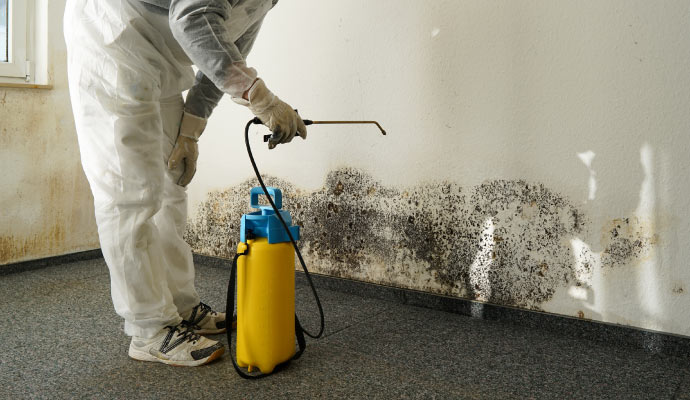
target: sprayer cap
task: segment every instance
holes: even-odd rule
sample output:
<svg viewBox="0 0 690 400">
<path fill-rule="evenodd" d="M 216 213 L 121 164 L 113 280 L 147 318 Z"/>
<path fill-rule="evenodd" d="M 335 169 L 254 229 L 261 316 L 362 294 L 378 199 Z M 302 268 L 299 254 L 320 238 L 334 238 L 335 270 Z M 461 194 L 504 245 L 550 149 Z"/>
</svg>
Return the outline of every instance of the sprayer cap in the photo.
<svg viewBox="0 0 690 400">
<path fill-rule="evenodd" d="M 289 242 L 290 238 L 273 209 L 271 205 L 261 205 L 259 202 L 259 196 L 264 193 L 262 187 L 255 187 L 250 190 L 250 203 L 251 207 L 260 210 L 242 215 L 241 224 L 240 241 L 245 243 L 251 233 L 255 238 L 264 237 L 268 238 L 269 244 L 274 243 Z M 267 192 L 272 198 L 274 203 L 290 230 L 290 232 L 295 240 L 299 240 L 299 226 L 292 225 L 292 220 L 289 211 L 282 210 L 282 194 L 279 188 L 267 187 Z"/>
</svg>

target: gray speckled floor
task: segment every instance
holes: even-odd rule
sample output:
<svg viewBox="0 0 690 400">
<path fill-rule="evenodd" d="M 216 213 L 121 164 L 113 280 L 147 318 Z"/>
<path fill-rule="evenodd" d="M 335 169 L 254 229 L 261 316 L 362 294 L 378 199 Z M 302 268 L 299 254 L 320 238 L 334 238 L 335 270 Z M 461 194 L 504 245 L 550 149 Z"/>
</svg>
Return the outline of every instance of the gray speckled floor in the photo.
<svg viewBox="0 0 690 400">
<path fill-rule="evenodd" d="M 690 399 L 690 360 L 648 354 L 642 351 L 543 332 L 514 324 L 476 319 L 325 290 L 320 292 L 326 313 L 327 334 L 324 339 L 310 342 L 303 357 L 275 376 L 258 382 L 245 381 L 236 376 L 227 355 L 222 360 L 200 368 L 178 368 L 129 360 L 126 353 L 129 340 L 121 332 L 122 322 L 111 308 L 107 268 L 101 258 L 0 276 L 0 399 L 33 398 L 144 398 L 418 398 L 499 399 L 508 398 L 571 399 Z M 223 308 L 228 270 L 201 266 L 197 270 L 197 286 L 205 301 L 218 308 Z M 305 325 L 313 330 L 318 322 L 308 288 L 297 286 L 298 310 Z"/>
</svg>

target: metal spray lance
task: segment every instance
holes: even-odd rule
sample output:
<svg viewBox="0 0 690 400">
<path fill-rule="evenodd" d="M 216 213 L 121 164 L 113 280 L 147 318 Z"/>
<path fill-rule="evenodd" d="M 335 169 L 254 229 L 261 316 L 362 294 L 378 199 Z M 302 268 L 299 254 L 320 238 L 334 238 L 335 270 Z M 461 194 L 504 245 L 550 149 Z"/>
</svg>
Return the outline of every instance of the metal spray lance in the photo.
<svg viewBox="0 0 690 400">
<path fill-rule="evenodd" d="M 306 126 L 310 125 L 325 124 L 375 124 L 384 136 L 386 132 L 382 127 L 377 121 L 337 121 L 329 120 L 317 121 L 305 119 L 303 121 Z M 263 136 L 263 142 L 268 142 L 272 135 L 268 134 Z M 258 123 L 262 123 L 259 120 Z"/>
</svg>

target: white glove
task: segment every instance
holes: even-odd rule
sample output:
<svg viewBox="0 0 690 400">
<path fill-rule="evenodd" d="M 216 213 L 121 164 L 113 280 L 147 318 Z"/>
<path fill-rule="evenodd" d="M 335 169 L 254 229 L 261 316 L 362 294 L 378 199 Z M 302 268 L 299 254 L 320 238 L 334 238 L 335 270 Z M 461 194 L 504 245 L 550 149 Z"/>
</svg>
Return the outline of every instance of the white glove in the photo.
<svg viewBox="0 0 690 400">
<path fill-rule="evenodd" d="M 281 100 L 269 90 L 261 79 L 257 79 L 248 91 L 248 100 L 237 98 L 232 98 L 235 102 L 247 106 L 253 114 L 259 118 L 273 133 L 269 141 L 269 149 L 275 148 L 277 144 L 290 142 L 296 134 L 305 139 L 307 135 L 306 127 L 303 121 L 291 106 Z"/>
<path fill-rule="evenodd" d="M 198 156 L 198 140 L 206 126 L 206 119 L 184 112 L 182 119 L 178 136 L 172 152 L 168 160 L 168 169 L 174 169 L 182 162 L 184 162 L 184 171 L 177 183 L 180 186 L 186 187 L 192 179 L 196 171 L 196 167 Z"/>
</svg>

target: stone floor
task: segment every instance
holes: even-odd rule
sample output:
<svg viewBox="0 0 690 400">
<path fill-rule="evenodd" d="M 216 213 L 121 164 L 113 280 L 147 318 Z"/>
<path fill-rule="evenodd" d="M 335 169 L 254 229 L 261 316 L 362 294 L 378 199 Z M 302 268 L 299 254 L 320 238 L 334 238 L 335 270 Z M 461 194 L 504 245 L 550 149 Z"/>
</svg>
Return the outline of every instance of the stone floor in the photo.
<svg viewBox="0 0 690 400">
<path fill-rule="evenodd" d="M 643 351 L 546 332 L 506 322 L 484 320 L 409 306 L 327 290 L 320 291 L 326 315 L 326 335 L 322 340 L 310 341 L 303 357 L 275 376 L 259 381 L 244 381 L 236 375 L 227 354 L 221 360 L 200 368 L 182 368 L 134 361 L 127 357 L 128 338 L 122 333 L 122 321 L 112 310 L 107 269 L 102 259 L 94 259 L 0 276 L 0 399 L 42 398 L 51 399 L 68 398 L 165 399 L 188 398 L 340 398 L 575 399 L 690 399 L 690 359 L 649 354 Z M 200 265 L 197 269 L 197 286 L 204 300 L 220 310 L 224 307 L 228 270 Z M 314 330 L 318 320 L 309 289 L 298 282 L 297 289 L 298 312 L 305 326 Z"/>
</svg>

